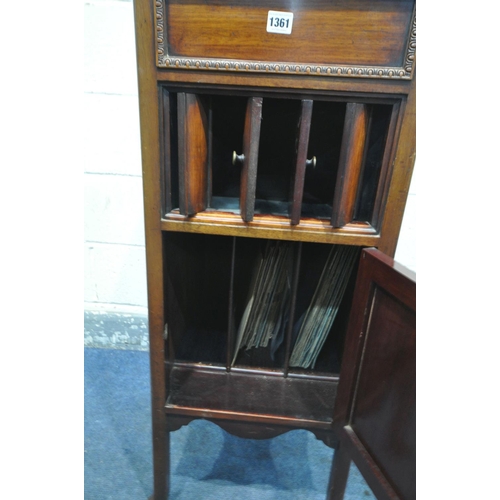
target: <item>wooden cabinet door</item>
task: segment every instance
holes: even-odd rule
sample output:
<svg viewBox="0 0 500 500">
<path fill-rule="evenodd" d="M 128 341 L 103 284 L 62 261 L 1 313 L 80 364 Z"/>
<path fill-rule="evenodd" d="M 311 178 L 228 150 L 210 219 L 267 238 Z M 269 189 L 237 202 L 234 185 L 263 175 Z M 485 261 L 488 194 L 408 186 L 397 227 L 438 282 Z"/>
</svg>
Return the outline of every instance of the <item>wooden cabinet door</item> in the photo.
<svg viewBox="0 0 500 500">
<path fill-rule="evenodd" d="M 415 313 L 416 291 L 415 275 L 376 249 L 365 249 L 362 253 L 342 364 L 334 418 L 334 424 L 340 440 L 339 447 L 335 455 L 330 486 L 330 498 L 337 500 L 343 498 L 350 462 L 354 462 L 378 499 L 414 499 L 416 495 L 415 453 L 416 449 L 416 395 L 415 391 L 416 347 L 416 320 Z"/>
</svg>

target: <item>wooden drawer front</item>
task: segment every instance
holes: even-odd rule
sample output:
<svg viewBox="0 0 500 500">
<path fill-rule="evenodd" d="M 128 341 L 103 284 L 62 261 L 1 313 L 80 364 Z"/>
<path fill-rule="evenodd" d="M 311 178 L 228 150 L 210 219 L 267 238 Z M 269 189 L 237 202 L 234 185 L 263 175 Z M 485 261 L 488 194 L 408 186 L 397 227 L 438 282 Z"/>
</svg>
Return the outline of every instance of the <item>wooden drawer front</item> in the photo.
<svg viewBox="0 0 500 500">
<path fill-rule="evenodd" d="M 341 0 L 333 2 L 329 0 L 293 1 L 289 0 L 263 1 L 233 0 L 227 3 L 215 0 L 158 0 L 157 5 L 157 32 L 158 66 L 229 71 L 264 71 L 306 74 L 325 74 L 345 76 L 411 78 L 415 49 L 414 0 Z M 267 32 L 269 10 L 293 14 L 290 34 Z"/>
</svg>

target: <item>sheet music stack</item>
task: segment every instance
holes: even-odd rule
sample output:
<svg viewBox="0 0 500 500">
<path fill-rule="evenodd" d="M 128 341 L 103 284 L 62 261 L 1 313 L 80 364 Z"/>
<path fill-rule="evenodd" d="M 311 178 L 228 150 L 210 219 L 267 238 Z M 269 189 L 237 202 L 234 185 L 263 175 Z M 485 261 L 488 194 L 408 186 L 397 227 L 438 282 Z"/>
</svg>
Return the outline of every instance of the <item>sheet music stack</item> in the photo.
<svg viewBox="0 0 500 500">
<path fill-rule="evenodd" d="M 241 348 L 266 347 L 272 338 L 273 341 L 271 357 L 283 339 L 286 320 L 288 316 L 290 296 L 292 256 L 291 246 L 289 242 L 269 241 L 255 268 L 254 275 L 250 289 L 250 296 L 239 326 L 232 365 L 234 365 L 238 353 Z"/>
<path fill-rule="evenodd" d="M 290 366 L 306 368 L 314 368 L 317 359 L 335 319 L 358 253 L 358 248 L 344 245 L 333 245 L 310 304 L 306 311 L 293 328 L 298 332 L 290 360 Z"/>
</svg>

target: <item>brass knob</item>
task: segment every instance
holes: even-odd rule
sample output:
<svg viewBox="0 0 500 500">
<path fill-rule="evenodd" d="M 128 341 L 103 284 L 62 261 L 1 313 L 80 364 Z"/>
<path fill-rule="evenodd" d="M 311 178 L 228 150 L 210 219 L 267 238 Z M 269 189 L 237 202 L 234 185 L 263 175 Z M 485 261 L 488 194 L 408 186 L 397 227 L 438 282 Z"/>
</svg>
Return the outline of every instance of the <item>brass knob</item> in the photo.
<svg viewBox="0 0 500 500">
<path fill-rule="evenodd" d="M 232 164 L 235 165 L 236 165 L 237 161 L 239 163 L 243 163 L 245 157 L 244 154 L 239 155 L 235 152 L 237 151 L 233 151 L 232 160 Z"/>
<path fill-rule="evenodd" d="M 307 159 L 306 162 L 306 167 L 310 167 L 315 168 L 316 166 L 316 157 L 314 156 L 313 155 L 312 159 Z"/>
</svg>

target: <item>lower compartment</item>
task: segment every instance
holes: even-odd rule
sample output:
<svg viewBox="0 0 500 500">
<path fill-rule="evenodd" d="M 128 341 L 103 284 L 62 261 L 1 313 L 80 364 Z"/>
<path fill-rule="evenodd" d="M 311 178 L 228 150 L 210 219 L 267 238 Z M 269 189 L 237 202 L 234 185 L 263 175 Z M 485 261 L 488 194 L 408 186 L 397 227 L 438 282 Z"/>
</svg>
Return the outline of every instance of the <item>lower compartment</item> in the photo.
<svg viewBox="0 0 500 500">
<path fill-rule="evenodd" d="M 167 324 L 167 359 L 172 363 L 197 363 L 235 368 L 276 370 L 283 374 L 294 373 L 339 374 L 345 333 L 356 275 L 359 247 L 235 237 L 168 232 L 164 235 L 166 258 L 165 277 Z"/>
<path fill-rule="evenodd" d="M 256 370 L 232 369 L 228 371 L 223 367 L 207 366 L 184 363 L 175 363 L 169 371 L 166 410 L 169 413 L 195 417 L 240 420 L 251 420 L 298 427 L 308 427 L 328 429 L 332 421 L 334 404 L 338 385 L 338 377 L 319 377 L 313 378 L 290 374 L 285 378 L 282 373 Z"/>
</svg>

